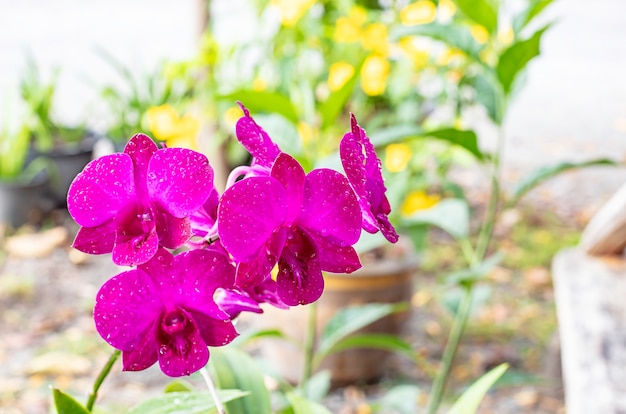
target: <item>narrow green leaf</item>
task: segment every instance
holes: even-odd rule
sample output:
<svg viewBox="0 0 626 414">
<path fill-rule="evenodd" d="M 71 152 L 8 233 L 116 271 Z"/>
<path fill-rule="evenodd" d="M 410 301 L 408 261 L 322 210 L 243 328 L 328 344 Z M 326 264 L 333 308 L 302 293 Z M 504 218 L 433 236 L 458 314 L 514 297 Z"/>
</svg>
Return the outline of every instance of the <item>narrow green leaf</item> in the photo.
<svg viewBox="0 0 626 414">
<path fill-rule="evenodd" d="M 216 407 L 212 397 L 209 392 L 172 392 L 149 399 L 132 408 L 127 414 L 202 414 L 215 413 Z M 217 391 L 218 397 L 222 403 L 234 401 L 243 397 L 247 396 L 247 393 L 240 390 L 234 390 L 222 389 Z"/>
<path fill-rule="evenodd" d="M 537 16 L 548 6 L 552 4 L 553 0 L 531 0 L 526 8 L 521 11 L 513 18 L 513 22 L 512 24 L 514 33 L 518 34 L 522 30 Z"/>
<path fill-rule="evenodd" d="M 489 116 L 497 125 L 501 124 L 503 116 L 505 110 L 504 105 L 504 99 L 496 74 L 491 70 L 478 74 L 470 79 L 469 82 L 475 89 L 475 100 L 485 108 Z"/>
<path fill-rule="evenodd" d="M 424 36 L 444 42 L 449 46 L 460 50 L 477 62 L 481 62 L 480 53 L 484 47 L 476 41 L 467 27 L 459 25 L 431 23 L 427 24 L 410 26 L 399 26 L 392 29 L 390 33 L 390 38 L 396 40 L 406 36 Z"/>
<path fill-rule="evenodd" d="M 164 389 L 164 393 L 179 392 L 190 392 L 195 391 L 194 386 L 189 382 L 185 380 L 179 378 L 167 384 Z"/>
<path fill-rule="evenodd" d="M 461 199 L 444 199 L 436 205 L 429 209 L 420 211 L 408 217 L 402 219 L 404 223 L 408 225 L 423 224 L 427 224 L 436 226 L 442 229 L 457 239 L 462 239 L 468 237 L 469 231 L 469 207 L 466 201 Z"/>
<path fill-rule="evenodd" d="M 486 158 L 485 154 L 478 149 L 478 143 L 476 133 L 471 130 L 460 130 L 453 128 L 447 128 L 438 130 L 424 132 L 423 136 L 427 136 L 450 142 L 463 148 L 480 160 L 482 160 Z"/>
<path fill-rule="evenodd" d="M 319 346 L 317 352 L 320 356 L 316 358 L 320 362 L 327 353 L 340 341 L 364 327 L 386 316 L 407 309 L 407 304 L 389 304 L 376 303 L 359 306 L 355 306 L 344 308 L 334 315 L 324 328 L 320 336 Z"/>
<path fill-rule="evenodd" d="M 569 170 L 597 166 L 615 166 L 620 164 L 610 159 L 602 158 L 577 163 L 575 162 L 564 162 L 550 166 L 542 167 L 532 172 L 521 180 L 517 185 L 508 204 L 513 206 L 527 193 L 541 183 L 561 173 Z"/>
<path fill-rule="evenodd" d="M 488 391 L 493 385 L 504 373 L 508 369 L 508 364 L 501 364 L 484 375 L 475 382 L 465 391 L 448 412 L 448 414 L 474 414 L 478 408 L 479 405 Z"/>
<path fill-rule="evenodd" d="M 350 349 L 359 348 L 366 348 L 397 352 L 408 357 L 411 361 L 415 360 L 415 352 L 411 345 L 396 335 L 371 333 L 366 333 L 362 334 L 357 334 L 349 336 L 337 342 L 332 348 L 328 350 L 327 355 Z"/>
<path fill-rule="evenodd" d="M 54 402 L 57 414 L 89 414 L 89 412 L 84 406 L 79 403 L 72 397 L 60 390 L 55 388 L 52 389 Z"/>
<path fill-rule="evenodd" d="M 505 95 L 509 95 L 512 89 L 513 84 L 517 76 L 526 66 L 531 60 L 540 54 L 540 43 L 542 36 L 551 25 L 547 25 L 537 31 L 528 39 L 516 42 L 503 52 L 496 68 L 497 75 Z"/>
<path fill-rule="evenodd" d="M 472 283 L 483 279 L 503 260 L 504 255 L 499 252 L 476 265 L 472 267 L 453 272 L 446 276 L 446 282 L 450 284 L 457 284 Z"/>
<path fill-rule="evenodd" d="M 316 373 L 303 384 L 302 385 L 303 392 L 306 397 L 312 401 L 321 402 L 323 398 L 327 395 L 330 389 L 331 385 L 331 372 L 328 370 L 323 370 Z"/>
<path fill-rule="evenodd" d="M 471 130 L 461 130 L 454 128 L 448 128 L 426 131 L 417 126 L 409 125 L 401 125 L 390 127 L 377 130 L 369 134 L 370 140 L 375 147 L 381 147 L 392 143 L 403 142 L 412 139 L 431 137 L 462 147 L 480 160 L 486 159 L 486 155 L 479 149 L 478 144 L 477 136 L 475 132 Z"/>
<path fill-rule="evenodd" d="M 496 5 L 486 0 L 455 0 L 456 4 L 463 13 L 463 14 L 476 23 L 486 28 L 490 34 L 496 31 L 498 23 L 497 14 L 497 10 L 494 6 Z"/>
<path fill-rule="evenodd" d="M 233 343 L 238 346 L 242 346 L 246 345 L 255 340 L 265 338 L 273 338 L 289 340 L 289 339 L 281 330 L 277 329 L 261 329 L 259 330 L 252 330 L 243 332 L 237 337 Z"/>
<path fill-rule="evenodd" d="M 230 414 L 270 414 L 271 410 L 269 394 L 265 386 L 263 375 L 252 358 L 246 352 L 234 347 L 228 347 L 224 348 L 211 348 L 211 357 L 209 362 L 209 366 L 214 376 L 218 387 L 224 389 L 238 389 L 250 393 L 242 398 L 233 401 L 226 404 L 226 408 Z"/>
<path fill-rule="evenodd" d="M 247 90 L 243 89 L 232 93 L 218 96 L 218 99 L 233 102 L 239 101 L 246 107 L 253 112 L 266 112 L 279 114 L 296 124 L 299 119 L 296 109 L 288 97 L 283 94 L 274 92 Z"/>
<path fill-rule="evenodd" d="M 362 66 L 362 62 L 355 66 L 354 74 L 352 76 L 340 89 L 330 94 L 327 98 L 319 107 L 319 111 L 322 117 L 322 129 L 324 129 L 336 122 L 344 109 L 348 100 L 351 96 L 358 80 L 360 76 L 360 71 Z"/>
<path fill-rule="evenodd" d="M 291 393 L 287 393 L 287 398 L 293 410 L 293 414 L 332 414 L 328 409 L 321 405 L 315 402 L 308 400 L 301 396 L 293 392 L 289 392 Z"/>
</svg>

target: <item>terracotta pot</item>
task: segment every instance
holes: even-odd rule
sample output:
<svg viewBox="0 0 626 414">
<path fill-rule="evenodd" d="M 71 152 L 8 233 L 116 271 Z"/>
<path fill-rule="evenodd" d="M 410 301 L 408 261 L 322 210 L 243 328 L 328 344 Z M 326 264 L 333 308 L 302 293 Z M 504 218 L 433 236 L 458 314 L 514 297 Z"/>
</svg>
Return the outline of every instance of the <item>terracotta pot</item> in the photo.
<svg viewBox="0 0 626 414">
<path fill-rule="evenodd" d="M 342 308 L 373 303 L 393 303 L 410 302 L 413 291 L 413 277 L 417 268 L 417 257 L 413 251 L 405 246 L 400 246 L 400 253 L 391 258 L 387 258 L 364 263 L 363 268 L 349 275 L 343 274 L 325 274 L 325 291 L 317 303 L 317 331 L 318 335 L 330 319 Z M 294 383 L 300 380 L 303 364 L 302 344 L 305 340 L 309 310 L 308 306 L 301 306 L 283 310 L 269 306 L 264 308 L 265 314 L 255 315 L 250 319 L 252 324 L 260 328 L 274 328 L 280 330 L 293 339 L 295 343 L 282 340 L 268 339 L 261 341 L 260 350 L 262 355 L 268 359 L 279 375 L 288 381 Z M 322 362 L 320 370 L 327 369 L 331 371 L 333 386 L 340 386 L 360 382 L 372 382 L 380 378 L 385 372 L 387 368 L 386 360 L 391 354 L 387 351 L 371 349 L 351 349 L 331 355 Z M 358 333 L 372 333 L 401 334 L 403 326 L 410 316 L 410 310 L 388 316 L 362 329 Z"/>
</svg>

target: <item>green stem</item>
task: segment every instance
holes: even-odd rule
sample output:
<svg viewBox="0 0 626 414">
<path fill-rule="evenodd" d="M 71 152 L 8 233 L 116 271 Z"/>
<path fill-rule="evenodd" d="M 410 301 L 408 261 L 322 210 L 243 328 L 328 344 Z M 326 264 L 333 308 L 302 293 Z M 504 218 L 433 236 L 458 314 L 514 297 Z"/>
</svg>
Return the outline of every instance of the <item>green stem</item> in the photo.
<svg viewBox="0 0 626 414">
<path fill-rule="evenodd" d="M 427 414 L 435 414 L 438 408 L 442 398 L 446 383 L 449 377 L 453 362 L 471 310 L 473 291 L 472 286 L 466 286 L 463 298 L 456 313 L 445 349 L 443 354 L 440 368 L 433 384 L 433 388 L 430 394 Z"/>
<path fill-rule="evenodd" d="M 317 303 L 315 302 L 311 304 L 310 303 L 308 311 L 309 312 L 307 326 L 306 336 L 304 346 L 304 362 L 300 384 L 302 386 L 311 378 L 313 367 L 314 347 L 316 336 Z"/>
<path fill-rule="evenodd" d="M 464 285 L 465 290 L 463 298 L 455 316 L 442 358 L 442 364 L 433 385 L 429 400 L 427 414 L 435 414 L 440 404 L 456 353 L 470 315 L 474 284 Z M 486 214 L 478 239 L 476 249 L 472 252 L 471 247 L 466 244 L 461 245 L 462 250 L 471 267 L 483 261 L 486 254 L 492 238 L 494 225 L 496 221 L 500 199 L 500 188 L 501 160 L 504 149 L 504 138 L 503 129 L 499 125 L 497 148 L 494 156 L 491 174 L 491 192 Z"/>
<path fill-rule="evenodd" d="M 92 411 L 98 394 L 98 391 L 104 381 L 110 372 L 114 364 L 119 357 L 122 352 L 118 350 L 114 350 L 107 362 L 96 379 L 94 384 L 93 389 L 88 398 L 86 409 L 90 412 Z"/>
</svg>

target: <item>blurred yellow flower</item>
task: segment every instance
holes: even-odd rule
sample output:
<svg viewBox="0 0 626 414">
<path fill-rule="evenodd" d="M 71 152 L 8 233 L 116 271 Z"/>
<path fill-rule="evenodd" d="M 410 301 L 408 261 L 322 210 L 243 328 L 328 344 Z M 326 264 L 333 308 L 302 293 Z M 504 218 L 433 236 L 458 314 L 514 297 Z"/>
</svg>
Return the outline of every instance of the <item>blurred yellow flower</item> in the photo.
<svg viewBox="0 0 626 414">
<path fill-rule="evenodd" d="M 449 0 L 439 0 L 438 5 L 438 9 L 437 13 L 438 15 L 438 19 L 442 22 L 446 22 L 450 20 L 456 11 L 456 6 L 453 1 Z"/>
<path fill-rule="evenodd" d="M 267 89 L 267 82 L 263 79 L 259 77 L 258 77 L 253 80 L 252 87 L 253 90 L 258 92 L 263 91 Z"/>
<path fill-rule="evenodd" d="M 367 95 L 372 96 L 380 95 L 385 91 L 388 75 L 389 77 L 390 66 L 389 62 L 385 57 L 377 55 L 371 54 L 365 60 L 361 69 L 361 88 Z"/>
<path fill-rule="evenodd" d="M 489 38 L 489 34 L 486 28 L 481 25 L 475 24 L 470 26 L 470 31 L 472 35 L 478 43 L 483 44 L 487 42 Z"/>
<path fill-rule="evenodd" d="M 200 123 L 199 119 L 189 113 L 181 117 L 178 114 L 170 105 L 167 104 L 156 107 L 150 107 L 146 113 L 146 121 L 149 128 L 157 140 L 166 142 L 167 147 L 179 147 L 197 150 L 198 146 L 197 142 L 197 138 L 200 128 Z"/>
<path fill-rule="evenodd" d="M 387 41 L 387 28 L 385 24 L 378 22 L 367 25 L 364 31 L 362 40 L 361 41 L 362 45 L 365 50 L 371 51 L 380 55 L 388 55 L 389 45 Z"/>
<path fill-rule="evenodd" d="M 224 121 L 229 125 L 234 126 L 242 115 L 242 113 L 241 109 L 237 106 L 232 106 L 225 111 L 223 117 L 224 117 Z"/>
<path fill-rule="evenodd" d="M 428 0 L 421 0 L 410 4 L 403 8 L 400 13 L 400 19 L 403 24 L 408 25 L 426 24 L 434 21 L 436 16 L 436 7 L 434 3 Z"/>
<path fill-rule="evenodd" d="M 352 7 L 348 16 L 343 16 L 338 18 L 335 25 L 335 29 L 333 37 L 336 42 L 346 42 L 344 43 L 359 41 L 362 34 L 362 27 L 366 20 L 367 14 L 365 10 L 360 7 Z"/>
<path fill-rule="evenodd" d="M 271 4 L 277 7 L 280 13 L 281 21 L 282 24 L 287 27 L 294 27 L 298 21 L 316 1 L 314 0 L 272 0 Z"/>
<path fill-rule="evenodd" d="M 305 145 L 312 141 L 314 133 L 314 131 L 312 127 L 307 123 L 303 121 L 299 121 L 297 125 L 297 130 L 302 140 L 302 141 Z"/>
<path fill-rule="evenodd" d="M 511 25 L 507 25 L 507 26 L 499 31 L 497 37 L 499 42 L 502 44 L 507 46 L 513 43 L 515 35 L 513 29 Z"/>
<path fill-rule="evenodd" d="M 441 199 L 439 195 L 435 194 L 431 195 L 422 190 L 418 190 L 412 192 L 408 194 L 403 203 L 401 207 L 401 213 L 406 216 L 409 216 L 418 212 L 419 211 L 429 209 L 438 204 Z"/>
<path fill-rule="evenodd" d="M 331 91 L 336 91 L 342 88 L 353 75 L 355 70 L 355 68 L 347 62 L 341 61 L 330 65 L 328 79 L 328 86 Z"/>
<path fill-rule="evenodd" d="M 389 171 L 394 173 L 402 171 L 406 168 L 412 156 L 411 148 L 408 144 L 402 143 L 397 144 L 391 144 L 386 147 L 385 154 L 385 166 Z"/>
<path fill-rule="evenodd" d="M 413 37 L 403 37 L 398 43 L 400 48 L 411 62 L 412 62 L 415 69 L 420 69 L 426 66 L 429 60 L 430 50 L 419 43 L 420 39 Z"/>
</svg>

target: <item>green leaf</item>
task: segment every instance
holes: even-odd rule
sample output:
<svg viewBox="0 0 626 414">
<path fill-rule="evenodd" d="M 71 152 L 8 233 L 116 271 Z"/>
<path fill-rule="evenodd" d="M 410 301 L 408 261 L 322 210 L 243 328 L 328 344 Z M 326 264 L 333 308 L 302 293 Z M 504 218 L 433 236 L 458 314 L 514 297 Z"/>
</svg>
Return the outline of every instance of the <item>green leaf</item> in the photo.
<svg viewBox="0 0 626 414">
<path fill-rule="evenodd" d="M 275 143 L 279 146 L 282 151 L 295 156 L 303 152 L 302 140 L 297 130 L 295 125 L 282 115 L 276 114 L 259 114 L 254 116 L 255 120 L 269 135 Z"/>
<path fill-rule="evenodd" d="M 512 89 L 513 84 L 520 71 L 522 71 L 531 60 L 540 54 L 540 42 L 542 36 L 551 25 L 547 25 L 537 31 L 528 39 L 516 42 L 503 52 L 499 60 L 496 70 L 497 75 L 504 93 L 508 96 Z"/>
<path fill-rule="evenodd" d="M 305 382 L 302 386 L 303 392 L 310 400 L 314 401 L 321 402 L 323 398 L 327 395 L 330 389 L 331 385 L 331 372 L 328 370 L 323 370 L 316 373 Z"/>
<path fill-rule="evenodd" d="M 381 147 L 392 143 L 403 142 L 413 139 L 429 137 L 438 139 L 462 147 L 480 160 L 486 159 L 486 155 L 478 149 L 478 142 L 476 133 L 471 130 L 461 130 L 453 128 L 447 128 L 428 131 L 424 131 L 420 127 L 411 125 L 401 125 L 397 126 L 385 128 L 372 132 L 369 136 L 372 143 L 375 147 Z"/>
<path fill-rule="evenodd" d="M 573 162 L 564 162 L 550 166 L 542 167 L 532 172 L 521 180 L 517 185 L 509 202 L 509 206 L 513 206 L 527 193 L 541 183 L 561 173 L 569 170 L 597 166 L 615 166 L 620 164 L 610 159 L 602 158 L 577 163 Z"/>
<path fill-rule="evenodd" d="M 453 128 L 447 128 L 438 130 L 424 132 L 423 136 L 427 136 L 432 137 L 452 143 L 461 147 L 468 151 L 478 159 L 482 160 L 486 158 L 485 154 L 478 149 L 478 143 L 476 133 L 471 130 L 460 130 Z"/>
<path fill-rule="evenodd" d="M 498 23 L 497 14 L 497 10 L 492 3 L 486 0 L 455 0 L 458 7 L 463 13 L 463 14 L 476 23 L 486 28 L 490 34 L 496 31 Z"/>
<path fill-rule="evenodd" d="M 388 315 L 407 309 L 407 304 L 402 303 L 398 304 L 389 304 L 375 303 L 358 306 L 354 306 L 345 308 L 336 313 L 326 325 L 323 330 L 320 336 L 319 346 L 316 354 L 316 360 L 320 362 L 337 343 L 362 328 Z"/>
<path fill-rule="evenodd" d="M 172 392 L 149 399 L 132 408 L 127 414 L 200 414 L 215 413 L 216 408 L 215 403 L 211 395 L 207 392 Z M 217 391 L 218 398 L 223 403 L 227 403 L 241 398 L 247 396 L 247 393 L 240 390 L 232 390 L 222 389 Z"/>
<path fill-rule="evenodd" d="M 462 239 L 468 237 L 469 233 L 469 217 L 470 219 L 469 207 L 466 201 L 461 199 L 451 199 L 443 200 L 436 205 L 429 209 L 420 211 L 408 217 L 402 219 L 404 223 L 408 225 L 423 224 L 427 224 L 436 226 L 442 229 L 457 239 Z"/>
<path fill-rule="evenodd" d="M 518 34 L 522 30 L 537 16 L 548 6 L 554 1 L 552 0 L 531 0 L 526 8 L 518 13 L 513 19 L 513 23 L 512 24 L 514 33 Z"/>
<path fill-rule="evenodd" d="M 54 402 L 57 414 L 89 414 L 89 412 L 84 406 L 79 403 L 72 397 L 58 389 L 54 388 L 52 389 Z"/>
<path fill-rule="evenodd" d="M 179 392 L 190 392 L 195 391 L 194 386 L 189 382 L 180 378 L 170 382 L 166 385 L 164 389 L 164 393 Z"/>
<path fill-rule="evenodd" d="M 209 361 L 209 366 L 214 375 L 218 387 L 228 389 L 239 389 L 250 393 L 243 398 L 232 401 L 226 404 L 227 411 L 232 414 L 270 414 L 271 410 L 269 393 L 265 386 L 263 375 L 253 359 L 246 352 L 234 347 L 226 348 L 211 348 L 211 357 Z"/>
<path fill-rule="evenodd" d="M 500 125 L 503 119 L 503 115 L 505 110 L 504 105 L 504 99 L 502 95 L 502 92 L 495 74 L 492 70 L 485 73 L 480 73 L 473 77 L 470 81 L 475 90 L 475 100 L 485 108 L 490 118 L 498 125 Z"/>
<path fill-rule="evenodd" d="M 453 272 L 446 276 L 446 282 L 452 284 L 461 284 L 472 283 L 483 279 L 504 259 L 504 255 L 499 252 L 493 255 L 476 265 L 472 267 Z"/>
<path fill-rule="evenodd" d="M 417 386 L 410 384 L 403 384 L 401 385 L 397 385 L 388 390 L 382 399 L 375 404 L 377 408 L 375 412 L 380 413 L 415 414 L 420 394 L 420 390 Z"/>
<path fill-rule="evenodd" d="M 283 94 L 274 92 L 247 90 L 243 89 L 232 93 L 218 96 L 218 99 L 232 102 L 239 101 L 252 112 L 263 112 L 279 114 L 283 116 L 296 125 L 299 119 L 296 109 L 288 97 Z"/>
<path fill-rule="evenodd" d="M 328 409 L 321 405 L 315 402 L 308 400 L 301 396 L 293 392 L 289 392 L 291 393 L 287 393 L 287 398 L 290 403 L 293 410 L 293 414 L 332 414 Z"/>
<path fill-rule="evenodd" d="M 390 38 L 396 40 L 406 36 L 424 36 L 444 42 L 449 46 L 460 50 L 477 62 L 481 62 L 480 53 L 484 47 L 476 41 L 467 27 L 459 25 L 449 24 L 444 25 L 436 23 L 410 26 L 399 26 L 392 29 L 390 33 Z"/>
<path fill-rule="evenodd" d="M 501 364 L 484 375 L 475 382 L 465 391 L 448 412 L 448 414 L 474 414 L 485 395 L 492 386 L 504 373 L 508 369 L 508 364 Z"/>
<path fill-rule="evenodd" d="M 281 330 L 277 329 L 261 329 L 259 330 L 252 330 L 246 331 L 241 334 L 237 337 L 233 343 L 239 346 L 243 346 L 255 340 L 265 338 L 273 338 L 289 340 L 289 339 Z"/>
<path fill-rule="evenodd" d="M 337 120 L 342 113 L 348 100 L 351 96 L 358 80 L 360 76 L 360 72 L 363 62 L 363 61 L 355 67 L 354 73 L 350 79 L 338 90 L 330 94 L 325 101 L 319 105 L 319 111 L 322 117 L 322 130 L 337 122 Z"/>
<path fill-rule="evenodd" d="M 411 361 L 415 360 L 415 352 L 411 345 L 396 335 L 372 333 L 365 333 L 363 334 L 357 334 L 349 336 L 337 342 L 332 348 L 327 351 L 326 355 L 328 355 L 349 349 L 360 348 L 366 348 L 397 352 L 408 357 Z"/>
</svg>

